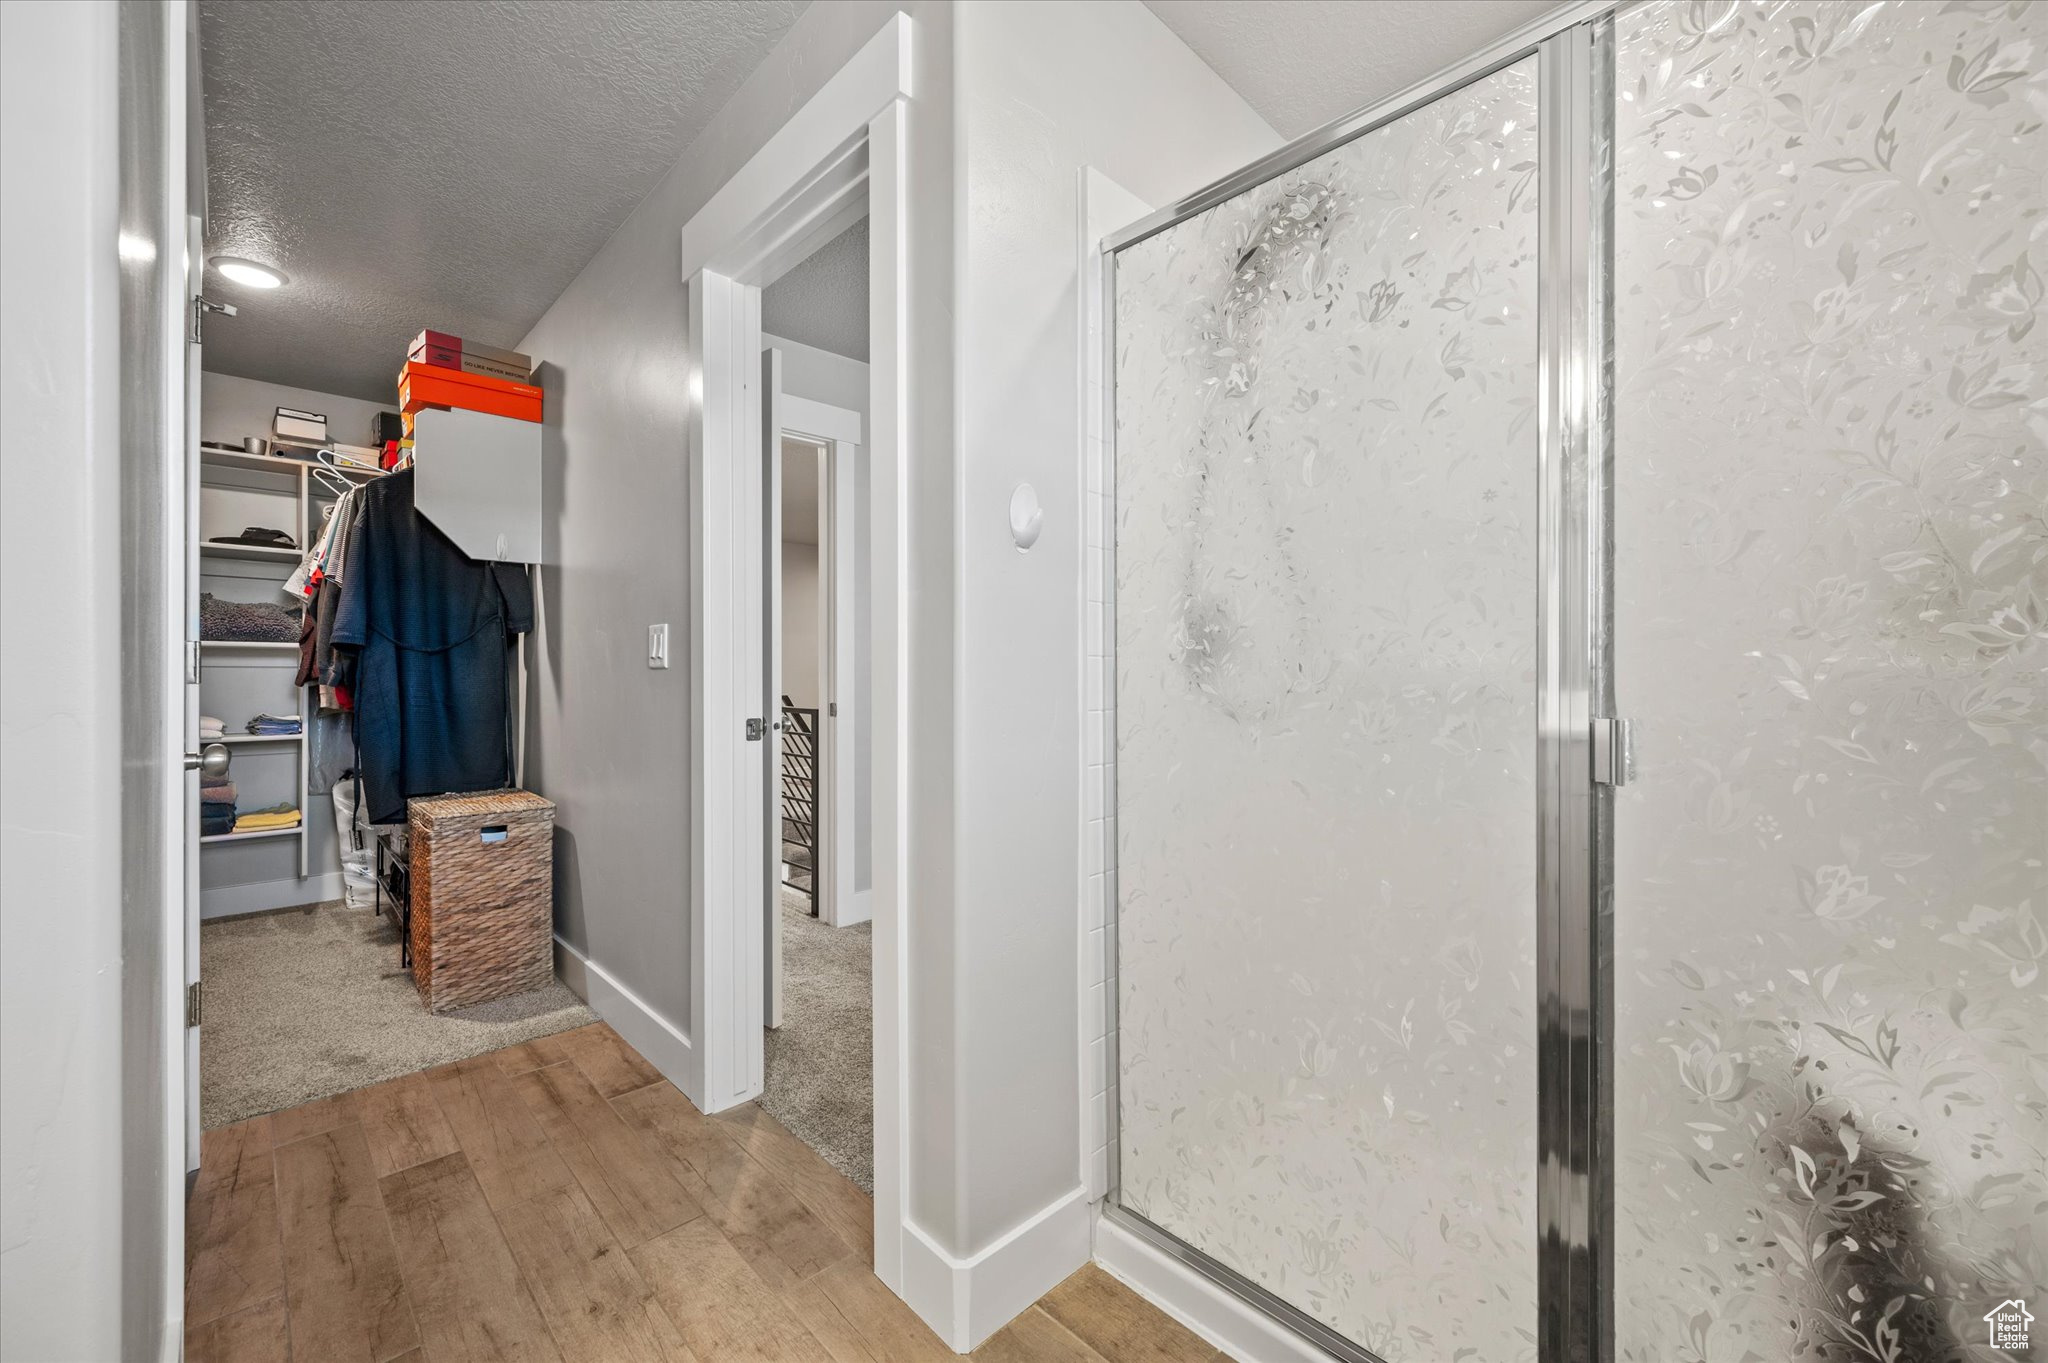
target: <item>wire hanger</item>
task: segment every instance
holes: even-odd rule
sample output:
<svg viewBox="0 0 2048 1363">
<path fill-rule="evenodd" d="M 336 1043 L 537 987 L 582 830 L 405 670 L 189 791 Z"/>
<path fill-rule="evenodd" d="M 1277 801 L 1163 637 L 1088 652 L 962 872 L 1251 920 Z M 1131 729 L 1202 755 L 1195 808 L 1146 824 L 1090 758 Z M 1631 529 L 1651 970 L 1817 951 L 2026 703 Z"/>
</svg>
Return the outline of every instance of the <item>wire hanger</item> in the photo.
<svg viewBox="0 0 2048 1363">
<path fill-rule="evenodd" d="M 309 475 L 340 498 L 346 496 L 355 488 L 352 484 L 319 462 L 315 462 L 309 469 Z"/>
<path fill-rule="evenodd" d="M 312 463 L 314 476 L 340 497 L 359 486 L 344 475 L 350 472 L 375 472 L 353 464 L 344 466 L 340 461 L 336 452 L 332 447 L 323 447 L 315 450 Z"/>
</svg>

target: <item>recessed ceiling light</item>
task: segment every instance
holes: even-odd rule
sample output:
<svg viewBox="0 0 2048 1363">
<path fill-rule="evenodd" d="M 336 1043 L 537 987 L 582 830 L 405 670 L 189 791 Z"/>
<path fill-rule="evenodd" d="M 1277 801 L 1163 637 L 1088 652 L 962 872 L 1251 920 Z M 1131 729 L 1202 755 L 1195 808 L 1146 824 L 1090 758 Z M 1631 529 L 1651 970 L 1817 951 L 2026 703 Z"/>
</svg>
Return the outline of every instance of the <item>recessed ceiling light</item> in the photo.
<svg viewBox="0 0 2048 1363">
<path fill-rule="evenodd" d="M 278 287 L 288 281 L 282 273 L 272 268 L 242 258 L 226 256 L 212 257 L 210 264 L 229 280 L 246 286 L 261 289 L 270 289 Z"/>
</svg>

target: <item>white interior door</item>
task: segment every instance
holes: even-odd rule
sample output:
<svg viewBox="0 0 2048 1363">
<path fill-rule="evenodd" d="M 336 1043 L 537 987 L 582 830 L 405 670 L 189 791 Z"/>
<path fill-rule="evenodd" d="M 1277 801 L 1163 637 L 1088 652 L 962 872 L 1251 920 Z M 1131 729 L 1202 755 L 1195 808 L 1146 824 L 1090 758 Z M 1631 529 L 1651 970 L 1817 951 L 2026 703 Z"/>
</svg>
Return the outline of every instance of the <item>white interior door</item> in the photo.
<svg viewBox="0 0 2048 1363">
<path fill-rule="evenodd" d="M 782 353 L 771 348 L 762 354 L 763 385 L 762 460 L 763 498 L 763 647 L 765 692 L 763 713 L 769 720 L 763 755 L 766 764 L 763 791 L 765 876 L 764 1023 L 769 1028 L 782 1025 L 782 941 L 781 902 L 783 839 L 781 806 L 783 726 L 782 705 L 782 596 L 781 521 Z"/>
<path fill-rule="evenodd" d="M 184 645 L 177 663 L 182 673 L 182 750 L 187 753 L 198 752 L 199 685 L 198 660 L 199 431 L 202 346 L 200 327 L 187 326 L 185 432 L 182 467 L 184 500 L 182 526 Z M 182 931 L 185 988 L 188 1000 L 200 981 L 200 918 L 201 906 L 197 771 L 188 771 L 185 778 Z M 200 1067 L 202 1027 L 188 1024 L 185 1033 L 184 1099 L 186 1168 L 189 1174 L 199 1167 L 201 1149 Z M 188 276 L 191 294 L 197 296 L 203 283 L 204 229 L 201 217 L 188 218 Z M 196 298 L 187 301 L 188 312 L 196 306 Z"/>
</svg>

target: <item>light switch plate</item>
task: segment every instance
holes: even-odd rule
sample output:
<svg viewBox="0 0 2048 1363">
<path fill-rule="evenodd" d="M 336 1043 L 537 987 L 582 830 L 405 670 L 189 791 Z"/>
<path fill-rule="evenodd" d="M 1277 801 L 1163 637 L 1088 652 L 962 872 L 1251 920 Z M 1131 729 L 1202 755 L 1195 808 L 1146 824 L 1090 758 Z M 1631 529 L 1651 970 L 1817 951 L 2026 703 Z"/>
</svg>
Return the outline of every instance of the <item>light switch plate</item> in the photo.
<svg viewBox="0 0 2048 1363">
<path fill-rule="evenodd" d="M 647 661 L 650 668 L 667 668 L 669 664 L 669 624 L 661 623 L 648 626 L 648 646 Z"/>
</svg>

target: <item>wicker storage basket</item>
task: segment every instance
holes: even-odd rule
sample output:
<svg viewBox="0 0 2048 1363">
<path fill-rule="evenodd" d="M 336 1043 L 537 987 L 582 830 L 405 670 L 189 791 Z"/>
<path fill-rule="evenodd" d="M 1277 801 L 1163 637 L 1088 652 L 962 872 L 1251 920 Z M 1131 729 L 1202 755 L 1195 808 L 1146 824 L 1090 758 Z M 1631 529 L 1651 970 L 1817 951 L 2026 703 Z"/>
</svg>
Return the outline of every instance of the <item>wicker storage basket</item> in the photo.
<svg viewBox="0 0 2048 1363">
<path fill-rule="evenodd" d="M 413 977 L 427 1009 L 438 1013 L 540 988 L 552 980 L 552 844 L 554 805 L 522 789 L 410 799 L 409 803 L 411 896 L 410 937 Z"/>
</svg>

